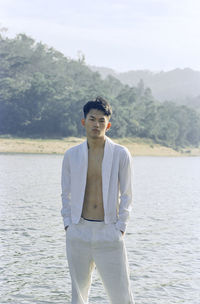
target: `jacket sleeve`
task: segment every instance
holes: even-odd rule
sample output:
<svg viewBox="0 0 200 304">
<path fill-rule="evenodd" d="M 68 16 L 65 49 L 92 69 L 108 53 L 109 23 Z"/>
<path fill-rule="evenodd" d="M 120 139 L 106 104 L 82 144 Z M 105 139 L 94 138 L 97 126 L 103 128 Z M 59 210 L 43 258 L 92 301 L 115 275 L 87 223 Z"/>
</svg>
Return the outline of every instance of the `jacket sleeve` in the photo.
<svg viewBox="0 0 200 304">
<path fill-rule="evenodd" d="M 127 149 L 124 149 L 123 153 L 121 154 L 119 168 L 119 182 L 120 196 L 119 209 L 118 220 L 116 224 L 116 228 L 120 230 L 125 232 L 131 209 L 132 209 L 133 197 L 133 162 L 132 157 L 130 153 Z"/>
<path fill-rule="evenodd" d="M 62 166 L 61 183 L 62 193 L 61 191 L 62 205 L 61 214 L 63 218 L 64 227 L 68 226 L 71 222 L 71 198 L 71 177 L 70 173 L 69 156 L 67 152 L 66 152 L 63 159 Z"/>
</svg>

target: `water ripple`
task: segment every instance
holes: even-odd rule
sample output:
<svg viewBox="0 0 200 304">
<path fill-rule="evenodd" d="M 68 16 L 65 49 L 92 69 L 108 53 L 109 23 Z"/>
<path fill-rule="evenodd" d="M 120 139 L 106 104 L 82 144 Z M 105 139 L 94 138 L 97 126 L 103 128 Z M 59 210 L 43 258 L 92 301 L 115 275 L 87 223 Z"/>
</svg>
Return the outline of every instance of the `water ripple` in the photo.
<svg viewBox="0 0 200 304">
<path fill-rule="evenodd" d="M 135 166 L 135 199 L 133 211 L 125 239 L 127 247 L 130 269 L 131 285 L 135 298 L 136 304 L 199 304 L 200 294 L 200 219 L 200 189 L 199 185 L 200 175 L 200 158 L 165 158 L 137 157 L 134 162 Z M 67 262 L 65 254 L 65 234 L 60 213 L 61 206 L 60 191 L 60 176 L 62 156 L 50 155 L 2 155 L 0 157 L 0 183 L 1 187 L 0 200 L 0 287 L 1 291 L 0 304 L 63 304 L 70 303 L 71 286 Z M 95 270 L 89 302 L 105 304 L 108 300 L 97 272 Z"/>
</svg>

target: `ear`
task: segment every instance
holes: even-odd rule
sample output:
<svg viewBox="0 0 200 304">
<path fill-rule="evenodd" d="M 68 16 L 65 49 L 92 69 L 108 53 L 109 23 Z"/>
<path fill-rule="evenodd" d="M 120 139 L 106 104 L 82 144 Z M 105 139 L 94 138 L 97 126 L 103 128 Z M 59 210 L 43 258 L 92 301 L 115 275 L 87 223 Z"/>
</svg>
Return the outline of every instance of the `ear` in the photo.
<svg viewBox="0 0 200 304">
<path fill-rule="evenodd" d="M 82 126 L 85 126 L 85 119 L 81 119 L 81 122 Z"/>
<path fill-rule="evenodd" d="M 109 130 L 111 126 L 111 122 L 108 122 L 108 124 L 106 128 L 106 130 Z"/>
</svg>

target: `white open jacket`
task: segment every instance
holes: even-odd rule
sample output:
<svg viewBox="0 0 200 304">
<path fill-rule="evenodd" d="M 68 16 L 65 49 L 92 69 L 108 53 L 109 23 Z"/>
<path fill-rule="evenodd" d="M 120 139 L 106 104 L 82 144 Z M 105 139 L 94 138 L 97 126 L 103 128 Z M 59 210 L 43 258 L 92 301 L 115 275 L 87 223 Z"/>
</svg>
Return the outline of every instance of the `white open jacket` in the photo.
<svg viewBox="0 0 200 304">
<path fill-rule="evenodd" d="M 102 166 L 102 185 L 104 214 L 104 220 L 106 224 L 111 223 L 115 223 L 117 229 L 125 231 L 130 212 L 133 199 L 133 169 L 132 158 L 128 150 L 124 147 L 115 143 L 106 136 Z M 82 143 L 71 148 L 65 152 L 62 165 L 62 177 L 61 181 L 62 189 L 62 205 L 61 214 L 63 218 L 64 228 L 72 223 L 77 224 L 79 221 L 81 216 L 86 186 L 88 162 L 88 151 L 87 140 Z"/>
</svg>

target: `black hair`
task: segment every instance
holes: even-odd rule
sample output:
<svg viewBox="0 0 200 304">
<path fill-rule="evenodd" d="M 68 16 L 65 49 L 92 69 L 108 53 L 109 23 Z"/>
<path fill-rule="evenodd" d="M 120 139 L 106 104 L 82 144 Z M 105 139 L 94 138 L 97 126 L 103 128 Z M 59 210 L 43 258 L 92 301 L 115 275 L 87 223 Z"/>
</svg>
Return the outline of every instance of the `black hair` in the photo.
<svg viewBox="0 0 200 304">
<path fill-rule="evenodd" d="M 111 116 L 112 112 L 112 109 L 110 105 L 106 100 L 101 97 L 97 97 L 96 99 L 92 101 L 89 101 L 84 105 L 83 110 L 85 119 L 87 115 L 91 109 L 96 109 L 101 111 L 107 116 Z"/>
</svg>

